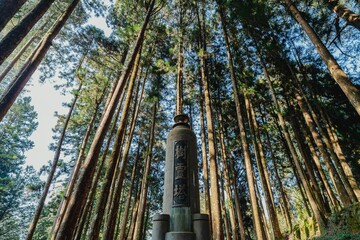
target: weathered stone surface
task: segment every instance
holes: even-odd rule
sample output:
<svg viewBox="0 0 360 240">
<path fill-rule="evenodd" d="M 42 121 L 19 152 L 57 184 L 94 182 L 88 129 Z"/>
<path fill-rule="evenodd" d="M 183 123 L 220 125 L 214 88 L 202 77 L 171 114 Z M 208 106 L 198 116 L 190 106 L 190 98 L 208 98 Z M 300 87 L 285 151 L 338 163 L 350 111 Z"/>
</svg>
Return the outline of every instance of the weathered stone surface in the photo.
<svg viewBox="0 0 360 240">
<path fill-rule="evenodd" d="M 196 238 L 195 233 L 189 232 L 168 232 L 166 235 L 166 236 L 165 240 L 196 240 Z"/>
<path fill-rule="evenodd" d="M 152 240 L 165 240 L 165 236 L 166 234 L 169 230 L 170 220 L 170 216 L 166 214 L 155 214 L 153 218 L 153 219 Z"/>
<path fill-rule="evenodd" d="M 193 230 L 196 235 L 196 240 L 210 240 L 211 238 L 210 233 L 210 229 L 209 216 L 206 214 L 193 214 Z"/>
</svg>

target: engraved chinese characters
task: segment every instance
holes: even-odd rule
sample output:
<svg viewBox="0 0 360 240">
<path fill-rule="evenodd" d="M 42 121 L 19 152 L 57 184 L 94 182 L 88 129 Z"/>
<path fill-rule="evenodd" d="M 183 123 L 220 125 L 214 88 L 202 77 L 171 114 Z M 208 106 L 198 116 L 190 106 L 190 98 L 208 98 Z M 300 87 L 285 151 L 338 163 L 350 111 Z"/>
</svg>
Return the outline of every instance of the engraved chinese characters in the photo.
<svg viewBox="0 0 360 240">
<path fill-rule="evenodd" d="M 181 140 L 175 142 L 174 147 L 174 168 L 173 191 L 173 207 L 182 207 L 189 206 L 188 181 L 188 168 L 187 145 L 187 141 Z"/>
</svg>

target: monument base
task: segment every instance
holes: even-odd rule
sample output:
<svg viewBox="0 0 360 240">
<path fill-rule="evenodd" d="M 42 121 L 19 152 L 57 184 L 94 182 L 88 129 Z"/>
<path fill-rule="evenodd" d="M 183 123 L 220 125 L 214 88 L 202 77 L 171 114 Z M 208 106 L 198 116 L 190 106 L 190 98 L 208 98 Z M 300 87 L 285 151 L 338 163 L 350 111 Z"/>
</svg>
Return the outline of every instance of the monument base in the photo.
<svg viewBox="0 0 360 240">
<path fill-rule="evenodd" d="M 183 230 L 179 230 L 171 231 L 170 228 L 170 216 L 166 214 L 156 214 L 153 218 L 153 223 L 152 240 L 211 240 L 210 228 L 209 217 L 207 214 L 201 214 L 197 213 L 192 215 L 192 227 L 190 231 Z"/>
<path fill-rule="evenodd" d="M 191 232 L 167 232 L 165 236 L 165 240 L 196 240 L 196 236 L 195 233 Z"/>
</svg>

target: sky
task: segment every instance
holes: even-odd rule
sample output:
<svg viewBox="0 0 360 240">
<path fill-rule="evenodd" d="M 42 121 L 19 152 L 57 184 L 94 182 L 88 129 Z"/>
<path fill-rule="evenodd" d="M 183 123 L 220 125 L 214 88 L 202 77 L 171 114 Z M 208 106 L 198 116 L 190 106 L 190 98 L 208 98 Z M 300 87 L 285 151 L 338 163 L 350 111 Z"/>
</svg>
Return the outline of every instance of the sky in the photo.
<svg viewBox="0 0 360 240">
<path fill-rule="evenodd" d="M 49 145 L 54 142 L 52 138 L 53 134 L 52 129 L 55 125 L 57 120 L 54 116 L 55 112 L 62 114 L 67 114 L 68 108 L 63 107 L 63 103 L 71 101 L 72 96 L 66 95 L 68 96 L 61 95 L 60 91 L 55 90 L 53 86 L 57 80 L 56 77 L 52 79 L 46 79 L 44 83 L 40 83 L 39 80 L 41 73 L 37 70 L 33 75 L 30 82 L 26 87 L 27 95 L 32 97 L 31 103 L 34 107 L 34 109 L 38 114 L 38 126 L 30 138 L 34 143 L 34 148 L 25 153 L 26 159 L 26 164 L 32 166 L 37 170 L 38 170 L 50 160 L 52 161 L 54 156 L 54 152 L 49 150 Z M 105 19 L 97 17 L 92 17 L 87 24 L 96 26 L 99 28 L 104 30 L 106 36 L 111 35 L 111 29 L 108 28 L 106 24 Z"/>
</svg>

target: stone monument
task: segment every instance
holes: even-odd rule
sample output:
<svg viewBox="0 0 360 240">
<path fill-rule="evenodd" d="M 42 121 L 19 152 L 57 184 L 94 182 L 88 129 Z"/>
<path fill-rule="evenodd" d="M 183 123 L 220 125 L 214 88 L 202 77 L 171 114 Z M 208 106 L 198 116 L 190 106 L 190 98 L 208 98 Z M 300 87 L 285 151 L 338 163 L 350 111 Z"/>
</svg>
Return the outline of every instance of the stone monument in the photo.
<svg viewBox="0 0 360 240">
<path fill-rule="evenodd" d="M 182 114 L 174 117 L 175 123 L 167 138 L 166 155 L 165 172 L 164 191 L 163 202 L 163 214 L 158 214 L 153 217 L 153 223 L 152 240 L 210 240 L 210 226 L 208 214 L 200 214 L 199 186 L 198 173 L 197 148 L 196 137 L 189 124 L 189 116 Z"/>
</svg>

